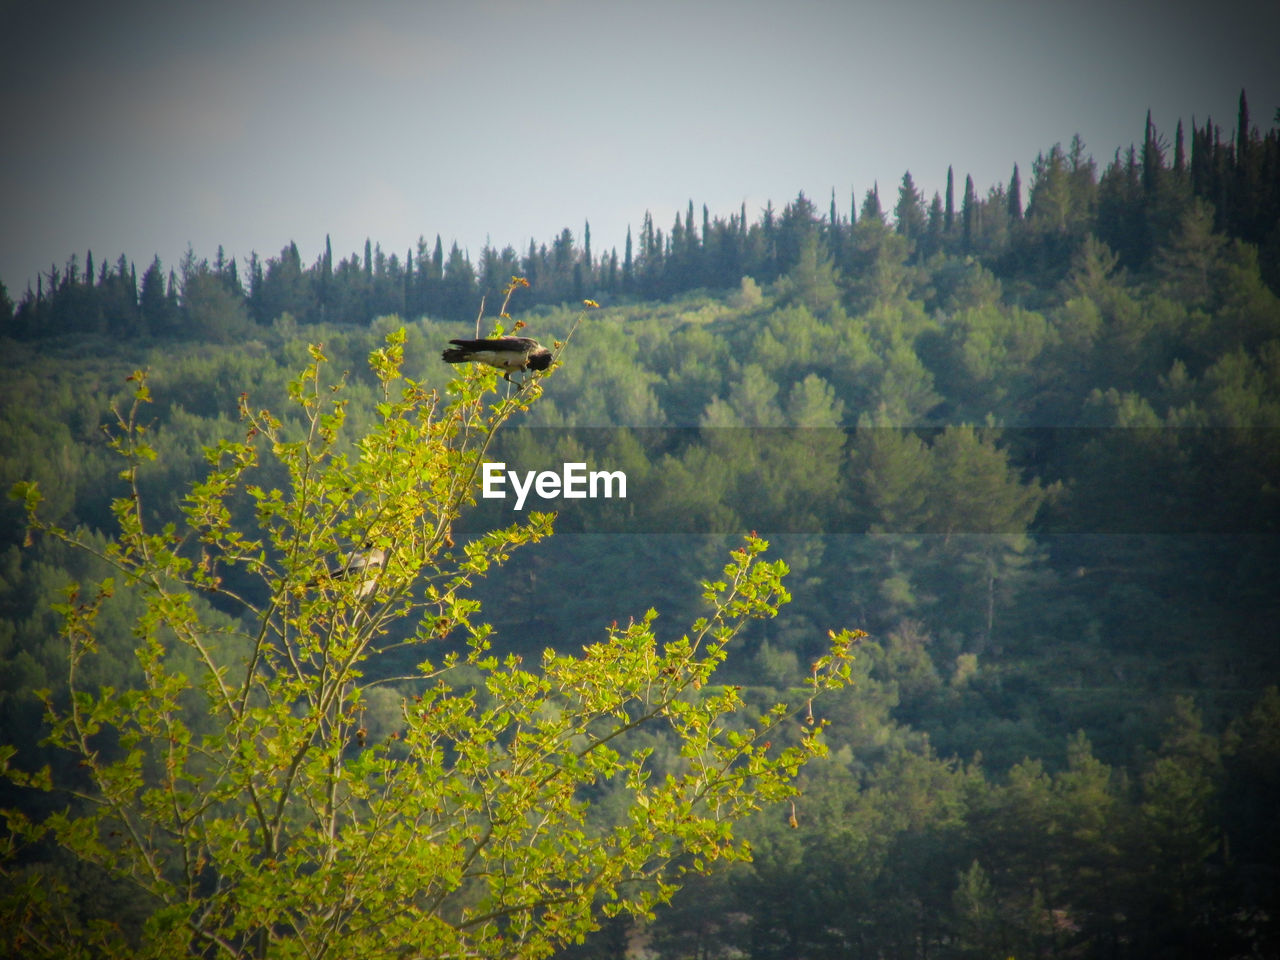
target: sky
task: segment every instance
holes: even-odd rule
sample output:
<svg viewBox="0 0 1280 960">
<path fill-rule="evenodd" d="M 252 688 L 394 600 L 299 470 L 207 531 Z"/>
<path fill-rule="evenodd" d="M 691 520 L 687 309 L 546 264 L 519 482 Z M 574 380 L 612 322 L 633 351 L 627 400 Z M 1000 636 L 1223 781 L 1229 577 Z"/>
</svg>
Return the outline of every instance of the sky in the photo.
<svg viewBox="0 0 1280 960">
<path fill-rule="evenodd" d="M 363 251 L 365 238 L 402 257 L 422 237 L 458 243 L 476 262 L 485 243 L 519 251 L 590 223 L 593 254 L 623 247 L 628 226 L 637 233 L 647 209 L 664 231 L 690 201 L 724 218 L 744 205 L 753 221 L 769 200 L 779 209 L 803 191 L 825 214 L 833 189 L 841 215 L 875 183 L 888 209 L 907 170 L 927 198 L 944 189 L 948 165 L 955 169 L 957 197 L 968 174 L 980 193 L 1009 179 L 1016 162 L 1026 189 L 1035 156 L 1079 134 L 1100 166 L 1141 137 L 1147 111 L 1171 144 L 1177 122 L 1213 118 L 1229 137 L 1244 88 L 1255 126 L 1269 130 L 1280 102 L 1280 3 L 1275 0 L 1077 0 L 1071 3 L 994 0 L 621 2 L 564 0 L 385 3 L 0 0 L 0 278 L 15 301 L 40 272 L 91 251 L 97 263 L 124 255 L 142 272 L 155 254 L 170 268 L 190 246 L 198 257 L 276 256 L 292 239 L 309 265 L 331 237 L 335 258 Z"/>
</svg>

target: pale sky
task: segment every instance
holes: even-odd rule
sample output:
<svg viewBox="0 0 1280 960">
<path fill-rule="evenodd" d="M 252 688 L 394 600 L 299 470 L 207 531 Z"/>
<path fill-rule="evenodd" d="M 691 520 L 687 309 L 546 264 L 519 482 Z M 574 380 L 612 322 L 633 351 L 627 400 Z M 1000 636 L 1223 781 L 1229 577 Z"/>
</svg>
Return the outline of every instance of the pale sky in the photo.
<svg viewBox="0 0 1280 960">
<path fill-rule="evenodd" d="M 0 0 L 0 277 L 15 302 L 37 273 L 91 249 L 97 263 L 125 254 L 142 271 L 156 253 L 169 268 L 190 244 L 198 256 L 274 256 L 292 239 L 311 264 L 331 234 L 336 258 L 361 251 L 366 237 L 401 256 L 422 236 L 458 242 L 476 261 L 486 240 L 524 253 L 531 239 L 548 243 L 567 226 L 578 240 L 589 220 L 594 254 L 622 247 L 628 225 L 637 233 L 646 208 L 664 231 L 689 202 L 726 217 L 744 203 L 753 221 L 769 199 L 779 209 L 803 190 L 825 214 L 833 188 L 841 212 L 876 181 L 888 209 L 908 168 L 927 198 L 944 187 L 948 164 L 956 170 L 957 198 L 968 173 L 981 193 L 1009 179 L 1015 161 L 1027 187 L 1035 155 L 1079 133 L 1100 165 L 1141 137 L 1146 110 L 1171 144 L 1176 123 L 1211 116 L 1230 136 L 1241 88 L 1246 88 L 1254 125 L 1269 130 L 1280 100 L 1280 2 L 909 0 L 896 3 L 724 0 L 700 3 L 546 0 L 542 2 L 254 3 L 241 0 L 96 3 Z"/>
</svg>

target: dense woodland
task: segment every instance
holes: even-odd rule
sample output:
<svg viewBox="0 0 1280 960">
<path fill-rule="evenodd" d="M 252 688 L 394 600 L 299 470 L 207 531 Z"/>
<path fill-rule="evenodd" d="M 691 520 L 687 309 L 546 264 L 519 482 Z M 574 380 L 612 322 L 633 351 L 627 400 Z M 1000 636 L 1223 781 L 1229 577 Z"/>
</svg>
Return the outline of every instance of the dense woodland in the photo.
<svg viewBox="0 0 1280 960">
<path fill-rule="evenodd" d="M 1280 288 L 1280 131 L 1258 132 L 1242 92 L 1234 131 L 1226 138 L 1211 117 L 1187 133 L 1179 120 L 1172 142 L 1147 119 L 1140 145 L 1117 151 L 1101 171 L 1077 136 L 1066 149 L 1058 144 L 1036 158 L 1026 190 L 1015 164 L 1010 180 L 979 195 L 970 176 L 960 183 L 948 167 L 945 196 L 922 197 L 908 170 L 893 197 L 881 198 L 878 184 L 859 199 L 831 196 L 827 214 L 802 194 L 778 212 L 771 204 L 751 220 L 747 208 L 718 216 L 691 201 L 665 233 L 648 215 L 622 250 L 593 251 L 589 222 L 577 239 L 567 227 L 549 244 L 530 241 L 527 250 L 483 248 L 476 264 L 454 243 L 447 253 L 439 236 L 399 255 L 367 240 L 363 251 L 335 261 L 330 242 L 314 264 L 304 265 L 294 242 L 264 261 L 255 251 L 242 264 L 219 249 L 212 262 L 191 252 L 167 270 L 157 257 L 141 268 L 121 254 L 115 261 L 73 255 L 29 284 L 15 306 L 0 286 L 0 332 L 19 339 L 98 333 L 116 337 L 159 337 L 230 342 L 287 314 L 302 324 L 366 325 L 381 315 L 472 320 L 482 297 L 493 306 L 513 274 L 530 279 L 526 305 L 552 305 L 591 297 L 601 302 L 665 299 L 698 289 L 727 290 L 747 275 L 760 284 L 772 283 L 797 267 L 813 245 L 818 259 L 828 258 L 844 278 L 845 307 L 860 313 L 905 278 L 883 273 L 888 260 L 919 268 L 937 257 L 977 260 L 1006 283 L 1005 300 L 1032 306 L 1064 280 L 1073 252 L 1088 235 L 1107 245 L 1123 269 L 1174 274 L 1187 267 L 1181 293 L 1193 297 L 1204 288 L 1203 265 L 1192 263 L 1210 233 L 1246 242 L 1256 250 L 1263 278 L 1274 290 Z M 886 246 L 864 227 L 889 219 L 899 240 Z M 1183 220 L 1194 211 L 1200 236 L 1188 234 Z"/>
<path fill-rule="evenodd" d="M 347 379 L 352 435 L 370 422 L 376 391 L 363 360 L 391 329 L 407 327 L 406 369 L 439 387 L 453 374 L 438 358 L 449 337 L 470 335 L 482 297 L 492 312 L 512 274 L 529 278 L 511 310 L 544 343 L 567 334 L 583 297 L 598 300 L 526 426 L 508 436 L 504 456 L 518 464 L 579 458 L 629 473 L 629 505 L 597 515 L 566 510 L 551 541 L 516 554 L 480 594 L 502 645 L 519 653 L 575 648 L 653 605 L 676 624 L 736 533 L 757 528 L 789 563 L 792 602 L 752 636 L 727 669 L 762 704 L 799 684 L 829 627 L 867 629 L 853 687 L 813 706 L 829 722 L 830 757 L 807 767 L 801 798 L 750 823 L 755 861 L 699 878 L 646 928 L 611 921 L 573 956 L 612 957 L 643 948 L 660 957 L 1257 957 L 1280 954 L 1280 648 L 1280 295 L 1280 124 L 1259 133 L 1242 93 L 1236 126 L 1227 139 L 1211 120 L 1168 138 L 1147 121 L 1141 140 L 1100 168 L 1077 139 L 979 197 L 970 178 L 926 202 L 905 173 L 894 201 L 873 188 L 853 207 L 833 199 L 825 215 L 805 196 L 754 217 L 689 208 L 665 233 L 647 219 L 623 250 L 600 254 L 566 230 L 549 245 L 482 251 L 478 266 L 437 240 L 399 257 L 367 243 L 364 254 L 303 266 L 293 244 L 269 260 L 187 257 L 174 269 L 73 257 L 11 303 L 0 291 L 5 374 L 0 412 L 0 482 L 39 480 L 50 519 L 107 536 L 118 468 L 100 429 L 132 368 L 150 366 L 157 463 L 142 481 L 157 522 L 175 518 L 184 487 L 206 469 L 201 448 L 235 432 L 238 395 L 278 412 L 310 342 L 321 341 Z M 39 707 L 30 691 L 66 682 L 52 604 L 68 580 L 104 576 L 99 562 L 40 539 L 25 545 L 20 511 L 0 507 L 0 724 L 30 765 L 41 761 Z M 123 591 L 106 618 L 114 634 L 94 663 L 98 683 L 128 683 L 136 601 Z M 128 919 L 128 895 L 84 874 L 85 905 Z M 389 686 L 370 735 L 390 733 L 400 695 Z"/>
</svg>

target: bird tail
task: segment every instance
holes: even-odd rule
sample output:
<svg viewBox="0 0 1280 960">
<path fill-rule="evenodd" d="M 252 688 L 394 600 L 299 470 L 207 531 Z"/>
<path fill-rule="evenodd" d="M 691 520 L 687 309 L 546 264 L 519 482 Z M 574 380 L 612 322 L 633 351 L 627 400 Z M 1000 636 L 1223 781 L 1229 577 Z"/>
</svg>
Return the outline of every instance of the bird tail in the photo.
<svg viewBox="0 0 1280 960">
<path fill-rule="evenodd" d="M 452 363 L 458 363 L 467 361 L 470 357 L 468 351 L 457 348 L 448 348 L 443 351 L 442 357 L 445 362 Z"/>
</svg>

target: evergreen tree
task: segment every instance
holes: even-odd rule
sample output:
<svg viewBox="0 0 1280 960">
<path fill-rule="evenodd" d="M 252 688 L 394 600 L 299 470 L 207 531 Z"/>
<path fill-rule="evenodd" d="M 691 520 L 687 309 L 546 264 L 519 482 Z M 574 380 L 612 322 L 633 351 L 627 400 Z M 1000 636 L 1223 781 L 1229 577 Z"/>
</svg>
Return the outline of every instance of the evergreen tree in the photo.
<svg viewBox="0 0 1280 960">
<path fill-rule="evenodd" d="M 13 320 L 14 310 L 14 305 L 1 279 L 0 282 L 0 330 L 9 331 Z"/>
<path fill-rule="evenodd" d="M 935 192 L 931 200 L 926 228 L 926 242 L 922 249 L 925 259 L 941 251 L 942 247 L 944 231 L 944 219 L 943 204 L 940 194 Z"/>
<path fill-rule="evenodd" d="M 440 308 L 445 318 L 456 321 L 472 319 L 474 306 L 477 302 L 475 272 L 469 259 L 462 251 L 456 242 L 452 244 L 441 283 L 441 293 Z"/>
<path fill-rule="evenodd" d="M 945 193 L 944 226 L 945 234 L 951 235 L 954 225 L 954 179 L 952 166 L 948 165 Z"/>
<path fill-rule="evenodd" d="M 1018 166 L 1015 162 L 1008 190 L 1008 214 L 1010 219 L 1015 222 L 1020 221 L 1023 214 L 1021 190 L 1021 184 Z"/>
<path fill-rule="evenodd" d="M 170 332 L 176 321 L 176 317 L 172 316 L 169 309 L 169 303 L 165 295 L 164 280 L 160 258 L 156 256 L 143 275 L 139 297 L 139 306 L 140 316 L 144 330 L 154 335 Z"/>
<path fill-rule="evenodd" d="M 634 279 L 633 274 L 633 246 L 631 228 L 628 223 L 625 242 L 622 276 L 623 289 L 629 292 L 632 288 Z"/>
<path fill-rule="evenodd" d="M 914 245 L 924 231 L 925 216 L 922 197 L 915 185 L 909 170 L 904 173 L 895 207 L 896 231 L 907 239 L 908 243 Z"/>
<path fill-rule="evenodd" d="M 882 209 L 878 191 L 878 182 L 875 182 L 870 190 L 866 191 L 861 210 L 861 220 L 864 224 L 869 220 L 884 222 Z"/>
<path fill-rule="evenodd" d="M 962 249 L 967 253 L 972 252 L 975 234 L 976 198 L 971 175 L 966 175 L 964 192 L 961 211 L 962 227 Z"/>
</svg>

